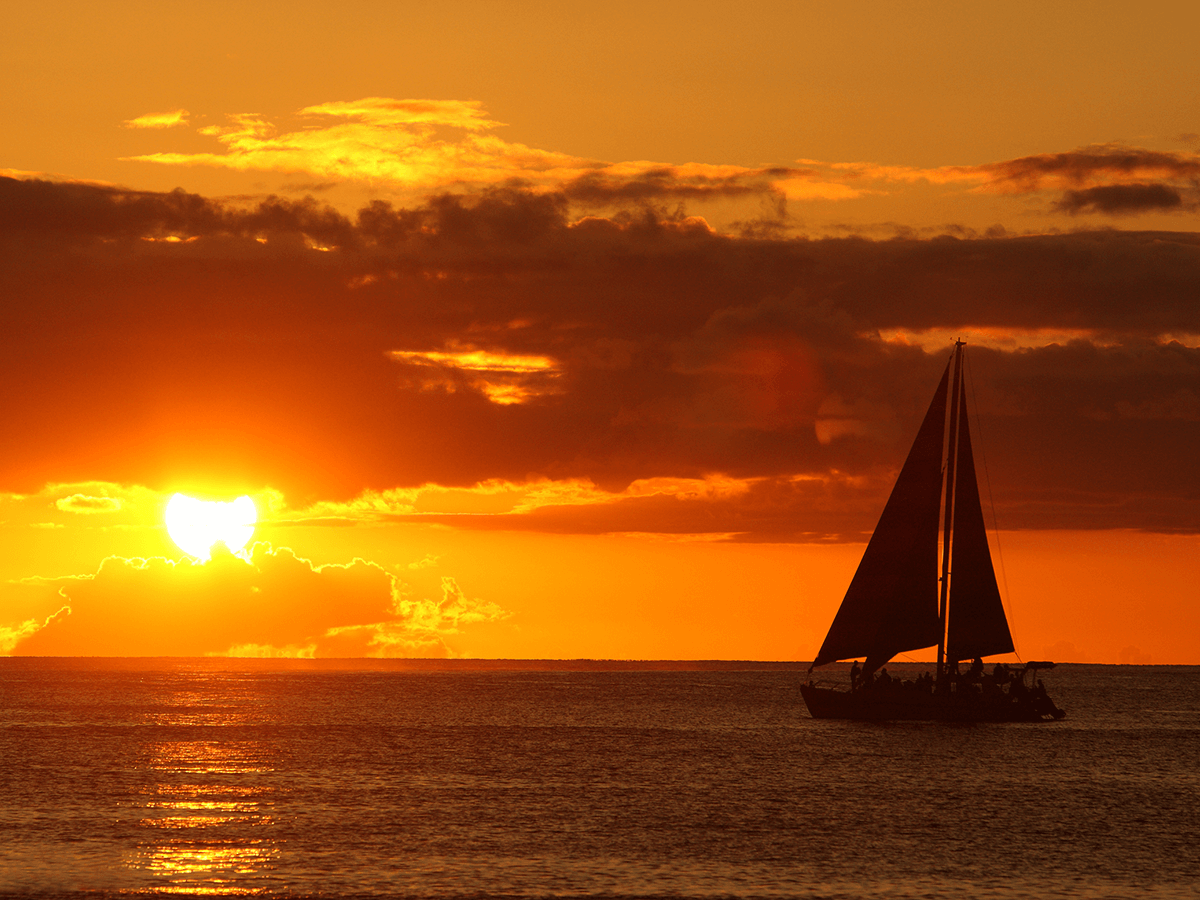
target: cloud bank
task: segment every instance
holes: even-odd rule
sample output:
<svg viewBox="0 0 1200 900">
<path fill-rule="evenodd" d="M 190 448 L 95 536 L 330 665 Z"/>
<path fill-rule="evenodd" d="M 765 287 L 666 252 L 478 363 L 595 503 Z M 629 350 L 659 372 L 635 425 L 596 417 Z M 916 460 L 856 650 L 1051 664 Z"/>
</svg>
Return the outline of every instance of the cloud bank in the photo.
<svg viewBox="0 0 1200 900">
<path fill-rule="evenodd" d="M 953 335 L 967 338 L 989 474 L 1004 527 L 1198 530 L 1200 478 L 1192 456 L 1200 437 L 1196 385 L 1200 383 L 1200 237 L 1180 232 L 1115 232 L 874 241 L 717 233 L 702 219 L 634 204 L 606 215 L 574 213 L 566 191 L 506 186 L 399 207 L 376 201 L 350 216 L 308 200 L 232 204 L 194 195 L 0 178 L 0 290 L 4 291 L 1 413 L 16 438 L 4 449 L 3 488 L 34 491 L 50 480 L 159 485 L 189 481 L 281 489 L 296 507 L 420 485 L 585 484 L 608 498 L 453 521 L 463 526 L 729 534 L 745 539 L 817 539 L 869 531 L 947 358 Z M 729 478 L 745 487 L 735 496 L 632 495 L 634 484 Z M 925 334 L 948 335 L 940 350 L 922 342 Z"/>
<path fill-rule="evenodd" d="M 42 580 L 43 589 L 56 591 L 63 602 L 58 612 L 43 620 L 31 619 L 0 634 L 0 650 L 31 655 L 384 657 L 397 656 L 441 657 L 453 655 L 453 641 L 463 628 L 504 619 L 508 614 L 494 604 L 468 597 L 452 577 L 428 578 L 406 571 L 406 580 L 376 564 L 358 558 L 348 564 L 316 566 L 288 550 L 257 542 L 246 560 L 217 551 L 209 562 L 108 557 L 94 575 Z"/>
</svg>

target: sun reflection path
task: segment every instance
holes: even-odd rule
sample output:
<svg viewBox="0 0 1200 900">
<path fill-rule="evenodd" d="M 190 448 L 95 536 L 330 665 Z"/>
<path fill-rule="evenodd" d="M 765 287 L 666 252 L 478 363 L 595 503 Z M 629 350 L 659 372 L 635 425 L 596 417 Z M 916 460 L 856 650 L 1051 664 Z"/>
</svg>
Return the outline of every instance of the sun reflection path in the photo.
<svg viewBox="0 0 1200 900">
<path fill-rule="evenodd" d="M 210 692 L 175 691 L 167 704 L 147 716 L 149 724 L 183 729 L 178 738 L 158 741 L 149 746 L 144 768 L 153 776 L 142 791 L 140 828 L 145 832 L 129 864 L 149 881 L 144 892 L 231 896 L 259 894 L 279 889 L 279 843 L 273 836 L 274 785 L 268 744 L 259 740 L 226 739 L 227 727 L 251 724 L 244 709 L 213 701 Z M 196 729 L 216 735 L 216 739 L 195 739 Z"/>
</svg>

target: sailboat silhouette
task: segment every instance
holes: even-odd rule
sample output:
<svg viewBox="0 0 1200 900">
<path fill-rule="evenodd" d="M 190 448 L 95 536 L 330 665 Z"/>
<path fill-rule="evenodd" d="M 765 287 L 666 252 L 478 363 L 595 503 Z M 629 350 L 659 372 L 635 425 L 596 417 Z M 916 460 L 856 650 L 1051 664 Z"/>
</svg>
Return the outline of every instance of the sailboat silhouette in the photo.
<svg viewBox="0 0 1200 900">
<path fill-rule="evenodd" d="M 1013 652 L 1014 646 L 995 577 L 979 495 L 966 410 L 962 363 L 964 342 L 956 340 L 955 349 L 873 535 L 801 691 L 812 716 L 819 718 L 891 719 L 948 719 L 974 721 L 1040 721 L 1065 715 L 1050 699 L 1035 674 L 1055 664 L 1033 661 L 1015 669 L 1002 664 L 989 674 L 984 671 L 982 657 Z M 911 683 L 872 675 L 897 654 L 937 646 L 937 676 Z M 813 668 L 838 660 L 865 658 L 861 673 L 856 670 L 849 691 L 816 684 L 812 678 Z M 959 662 L 975 660 L 969 673 L 959 673 Z M 939 532 L 943 540 L 939 575 Z"/>
</svg>

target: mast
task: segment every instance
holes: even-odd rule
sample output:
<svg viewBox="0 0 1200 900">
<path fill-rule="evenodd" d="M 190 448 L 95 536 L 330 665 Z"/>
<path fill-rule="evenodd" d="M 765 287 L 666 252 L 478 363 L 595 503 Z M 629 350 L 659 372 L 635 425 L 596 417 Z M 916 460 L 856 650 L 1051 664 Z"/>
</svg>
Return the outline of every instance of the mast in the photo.
<svg viewBox="0 0 1200 900">
<path fill-rule="evenodd" d="M 943 551 L 939 608 L 939 635 L 937 659 L 937 675 L 939 683 L 946 673 L 945 660 L 946 633 L 948 613 L 950 566 L 950 555 L 954 499 L 954 472 L 957 449 L 958 420 L 960 403 L 959 398 L 961 388 L 962 348 L 966 342 L 955 339 L 954 372 L 950 403 L 950 418 L 947 447 L 945 479 L 945 506 L 943 522 Z"/>
</svg>

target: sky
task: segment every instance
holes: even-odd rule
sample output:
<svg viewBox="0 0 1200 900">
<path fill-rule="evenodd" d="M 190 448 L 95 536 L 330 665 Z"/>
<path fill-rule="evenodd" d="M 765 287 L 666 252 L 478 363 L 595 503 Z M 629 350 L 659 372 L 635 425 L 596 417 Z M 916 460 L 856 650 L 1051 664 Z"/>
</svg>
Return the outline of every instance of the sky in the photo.
<svg viewBox="0 0 1200 900">
<path fill-rule="evenodd" d="M 177 10 L 133 1 L 8 8 L 0 52 L 0 338 L 0 421 L 0 654 L 811 660 L 817 652 L 957 339 L 967 341 L 968 400 L 992 549 L 1020 658 L 1075 662 L 1200 664 L 1200 122 L 1200 9 L 1172 4 L 761 3 L 728 4 L 370 3 L 204 3 Z M 259 517 L 247 546 L 192 558 L 167 533 L 164 510 L 175 492 L 213 502 L 251 497 Z"/>
</svg>

